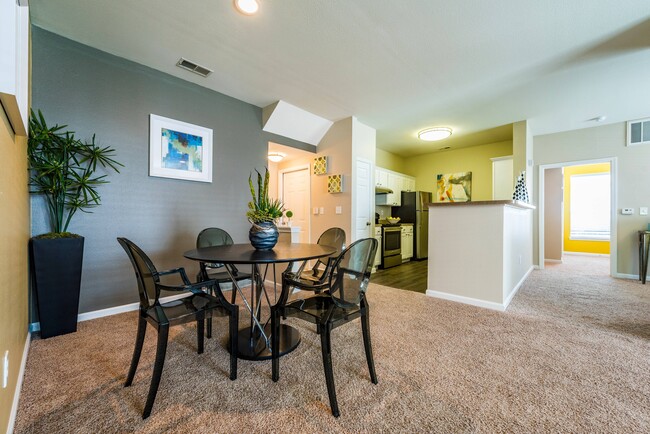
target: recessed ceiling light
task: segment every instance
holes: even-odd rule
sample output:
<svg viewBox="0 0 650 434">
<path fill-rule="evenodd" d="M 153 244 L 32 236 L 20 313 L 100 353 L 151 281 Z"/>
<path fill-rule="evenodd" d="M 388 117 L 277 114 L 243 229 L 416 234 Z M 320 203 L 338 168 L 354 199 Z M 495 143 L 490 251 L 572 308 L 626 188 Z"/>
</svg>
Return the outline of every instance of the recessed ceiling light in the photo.
<svg viewBox="0 0 650 434">
<path fill-rule="evenodd" d="M 252 15 L 256 13 L 259 9 L 259 5 L 257 0 L 234 0 L 234 4 L 236 9 L 241 13 L 247 15 Z"/>
<path fill-rule="evenodd" d="M 278 152 L 269 152 L 268 155 L 268 160 L 269 160 L 273 162 L 278 162 L 282 160 L 286 155 L 286 154 Z"/>
<path fill-rule="evenodd" d="M 419 132 L 418 136 L 421 140 L 428 141 L 436 141 L 445 139 L 449 137 L 452 133 L 452 129 L 447 127 L 431 127 L 433 128 L 428 128 Z"/>
</svg>

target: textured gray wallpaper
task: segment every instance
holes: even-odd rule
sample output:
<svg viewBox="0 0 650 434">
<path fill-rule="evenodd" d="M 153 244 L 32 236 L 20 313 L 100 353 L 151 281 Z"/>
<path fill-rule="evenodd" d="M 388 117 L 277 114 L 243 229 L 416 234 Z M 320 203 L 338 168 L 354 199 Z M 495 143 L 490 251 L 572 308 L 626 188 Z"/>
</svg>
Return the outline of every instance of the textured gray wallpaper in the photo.
<svg viewBox="0 0 650 434">
<path fill-rule="evenodd" d="M 116 237 L 125 236 L 140 245 L 150 256 L 160 270 L 184 264 L 192 279 L 198 269 L 197 265 L 183 258 L 182 252 L 194 248 L 197 233 L 205 227 L 216 226 L 228 230 L 236 242 L 248 242 L 248 224 L 245 215 L 249 194 L 247 182 L 251 170 L 265 167 L 267 146 L 261 127 L 261 108 L 66 39 L 33 26 L 32 42 L 32 107 L 42 110 L 49 123 L 66 123 L 81 138 L 90 138 L 94 132 L 99 143 L 114 146 L 118 152 L 117 160 L 126 165 L 121 174 L 110 174 L 110 184 L 100 187 L 103 204 L 92 213 L 77 215 L 69 229 L 86 237 L 80 308 L 80 313 L 137 302 L 136 279 L 126 255 L 116 241 Z M 207 183 L 148 177 L 149 117 L 151 113 L 213 129 L 213 183 Z M 32 235 L 48 232 L 42 202 L 32 198 Z"/>
</svg>

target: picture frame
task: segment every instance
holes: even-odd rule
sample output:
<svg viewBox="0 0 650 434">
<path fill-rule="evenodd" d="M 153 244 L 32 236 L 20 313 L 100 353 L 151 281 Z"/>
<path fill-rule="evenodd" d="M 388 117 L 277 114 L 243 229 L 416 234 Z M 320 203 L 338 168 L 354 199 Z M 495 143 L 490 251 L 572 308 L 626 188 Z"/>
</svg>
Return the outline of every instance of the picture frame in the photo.
<svg viewBox="0 0 650 434">
<path fill-rule="evenodd" d="M 156 115 L 150 113 L 150 135 L 149 176 L 212 183 L 213 130 L 208 128 Z"/>
</svg>

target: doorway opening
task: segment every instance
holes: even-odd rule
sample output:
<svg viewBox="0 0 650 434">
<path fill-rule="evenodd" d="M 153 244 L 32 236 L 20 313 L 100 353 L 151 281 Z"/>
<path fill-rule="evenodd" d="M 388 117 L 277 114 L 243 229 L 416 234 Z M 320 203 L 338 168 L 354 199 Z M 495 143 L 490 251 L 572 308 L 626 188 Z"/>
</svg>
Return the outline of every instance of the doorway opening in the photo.
<svg viewBox="0 0 650 434">
<path fill-rule="evenodd" d="M 314 153 L 271 142 L 268 143 L 268 152 L 283 155 L 280 161 L 268 161 L 268 165 L 270 176 L 269 192 L 272 197 L 280 199 L 284 203 L 285 215 L 280 219 L 279 226 L 282 233 L 283 228 L 289 231 L 292 242 L 311 243 L 311 223 L 310 219 L 311 199 L 311 188 L 310 163 L 313 159 Z M 287 210 L 292 212 L 291 219 L 286 216 Z"/>
<path fill-rule="evenodd" d="M 539 208 L 538 217 L 539 239 L 538 248 L 539 268 L 543 269 L 545 263 L 563 262 L 565 255 L 603 256 L 609 259 L 609 275 L 617 276 L 616 195 L 616 158 L 607 159 L 567 162 L 539 166 Z"/>
</svg>

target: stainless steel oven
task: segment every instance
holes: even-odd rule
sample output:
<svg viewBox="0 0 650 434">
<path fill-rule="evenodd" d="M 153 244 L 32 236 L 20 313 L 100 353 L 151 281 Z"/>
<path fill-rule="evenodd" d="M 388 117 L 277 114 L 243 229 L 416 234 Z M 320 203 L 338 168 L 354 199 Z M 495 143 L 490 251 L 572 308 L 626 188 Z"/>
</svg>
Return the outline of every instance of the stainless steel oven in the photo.
<svg viewBox="0 0 650 434">
<path fill-rule="evenodd" d="M 381 245 L 382 259 L 381 264 L 383 269 L 399 265 L 402 263 L 401 252 L 401 229 L 400 225 L 389 225 L 391 226 L 384 225 L 382 228 L 382 247 Z"/>
</svg>

